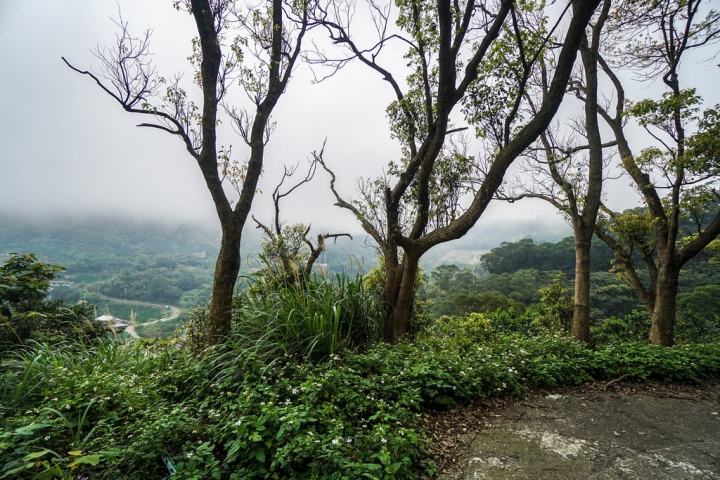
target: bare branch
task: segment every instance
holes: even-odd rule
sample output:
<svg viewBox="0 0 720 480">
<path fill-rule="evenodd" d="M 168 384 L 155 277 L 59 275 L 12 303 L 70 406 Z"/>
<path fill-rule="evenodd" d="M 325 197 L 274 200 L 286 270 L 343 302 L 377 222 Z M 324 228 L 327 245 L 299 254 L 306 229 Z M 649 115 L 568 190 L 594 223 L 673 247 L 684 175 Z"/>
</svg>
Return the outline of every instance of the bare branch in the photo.
<svg viewBox="0 0 720 480">
<path fill-rule="evenodd" d="M 347 209 L 353 213 L 358 221 L 360 222 L 364 230 L 381 246 L 386 243 L 378 231 L 359 210 L 358 208 L 343 199 L 338 193 L 335 187 L 336 177 L 333 171 L 328 168 L 323 158 L 324 148 L 319 153 L 313 152 L 314 157 L 323 168 L 331 177 L 330 184 L 330 188 L 336 199 L 336 206 Z"/>
</svg>

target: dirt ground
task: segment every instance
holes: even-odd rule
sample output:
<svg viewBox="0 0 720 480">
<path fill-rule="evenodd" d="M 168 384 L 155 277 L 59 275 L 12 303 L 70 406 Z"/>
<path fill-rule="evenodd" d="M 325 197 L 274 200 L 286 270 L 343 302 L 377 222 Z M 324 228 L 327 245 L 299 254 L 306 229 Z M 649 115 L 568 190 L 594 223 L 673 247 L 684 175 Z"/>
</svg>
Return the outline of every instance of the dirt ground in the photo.
<svg viewBox="0 0 720 480">
<path fill-rule="evenodd" d="M 463 479 L 720 479 L 720 381 L 691 386 L 612 382 L 589 385 L 581 387 L 532 392 L 522 400 L 499 400 L 480 402 L 445 412 L 430 412 L 423 418 L 433 438 L 433 455 L 442 480 Z"/>
</svg>

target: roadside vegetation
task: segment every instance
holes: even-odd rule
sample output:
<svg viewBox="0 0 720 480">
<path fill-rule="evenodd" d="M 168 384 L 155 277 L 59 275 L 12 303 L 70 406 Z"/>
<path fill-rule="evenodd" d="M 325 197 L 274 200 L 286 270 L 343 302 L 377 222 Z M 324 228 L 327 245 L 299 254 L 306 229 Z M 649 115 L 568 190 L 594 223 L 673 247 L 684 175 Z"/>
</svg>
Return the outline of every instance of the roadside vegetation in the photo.
<svg viewBox="0 0 720 480">
<path fill-rule="evenodd" d="M 622 318 L 612 318 L 593 328 L 594 350 L 571 340 L 562 313 L 572 301 L 557 282 L 541 290 L 539 301 L 518 314 L 514 308 L 425 319 L 415 336 L 392 346 L 381 341 L 381 307 L 375 279 L 310 278 L 289 285 L 260 278 L 236 299 L 231 335 L 223 343 L 205 350 L 205 310 L 195 310 L 182 335 L 170 340 L 127 342 L 104 330 L 83 331 L 89 320 L 79 312 L 58 316 L 58 302 L 36 300 L 30 313 L 22 308 L 26 296 L 37 294 L 51 277 L 53 268 L 24 256 L 35 268 L 12 298 L 3 297 L 2 334 L 7 342 L 13 326 L 29 317 L 41 319 L 26 338 L 3 351 L 0 398 L 0 478 L 163 478 L 174 473 L 173 478 L 414 478 L 434 475 L 435 467 L 428 455 L 429 442 L 418 419 L 424 408 L 443 408 L 480 398 L 521 395 L 529 388 L 573 385 L 622 377 L 637 381 L 692 382 L 720 377 L 720 332 L 716 316 L 712 324 L 691 321 L 677 330 L 678 345 L 672 348 L 648 345 L 649 316 L 635 312 Z M 50 332 L 63 328 L 75 335 L 52 336 Z M 11 284 L 7 263 L 3 271 L 3 285 Z"/>
</svg>

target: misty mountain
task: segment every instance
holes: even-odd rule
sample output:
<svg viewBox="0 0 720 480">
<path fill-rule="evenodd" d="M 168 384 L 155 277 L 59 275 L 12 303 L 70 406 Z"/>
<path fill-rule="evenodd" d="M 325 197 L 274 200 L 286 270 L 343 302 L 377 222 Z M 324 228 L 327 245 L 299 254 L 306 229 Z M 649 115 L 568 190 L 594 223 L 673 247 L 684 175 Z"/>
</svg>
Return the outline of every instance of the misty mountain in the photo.
<svg viewBox="0 0 720 480">
<path fill-rule="evenodd" d="M 101 256 L 103 266 L 127 267 L 134 264 L 139 254 L 163 257 L 184 256 L 203 252 L 213 260 L 219 251 L 219 229 L 198 224 L 137 221 L 127 217 L 53 218 L 38 220 L 6 216 L 0 218 L 0 256 L 11 252 L 34 253 L 42 260 L 68 267 L 68 274 L 91 271 Z M 478 263 L 480 255 L 505 242 L 516 241 L 523 238 L 531 238 L 537 242 L 556 241 L 571 234 L 570 228 L 556 222 L 535 219 L 482 222 L 461 239 L 438 246 L 429 251 L 422 259 L 422 268 L 429 270 L 445 262 L 466 265 Z M 353 240 L 342 238 L 335 243 L 330 242 L 318 262 L 327 264 L 332 273 L 362 270 L 366 272 L 376 264 L 374 244 L 366 235 L 355 235 Z M 263 236 L 261 231 L 248 224 L 243 235 L 243 271 L 247 273 L 260 265 L 257 256 Z"/>
</svg>

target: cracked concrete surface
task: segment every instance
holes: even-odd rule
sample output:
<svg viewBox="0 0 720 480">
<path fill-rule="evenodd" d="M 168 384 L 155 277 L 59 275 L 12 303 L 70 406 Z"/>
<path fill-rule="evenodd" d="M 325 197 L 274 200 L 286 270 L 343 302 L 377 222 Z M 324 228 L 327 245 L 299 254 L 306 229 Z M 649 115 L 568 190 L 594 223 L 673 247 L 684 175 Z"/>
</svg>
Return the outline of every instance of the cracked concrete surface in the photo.
<svg viewBox="0 0 720 480">
<path fill-rule="evenodd" d="M 644 393 L 599 392 L 535 397 L 502 410 L 493 422 L 493 428 L 469 433 L 464 438 L 465 452 L 454 472 L 441 475 L 442 479 L 720 479 L 720 404 L 714 401 L 688 398 L 664 398 Z M 720 392 L 720 386 L 715 385 L 715 396 Z"/>
</svg>

